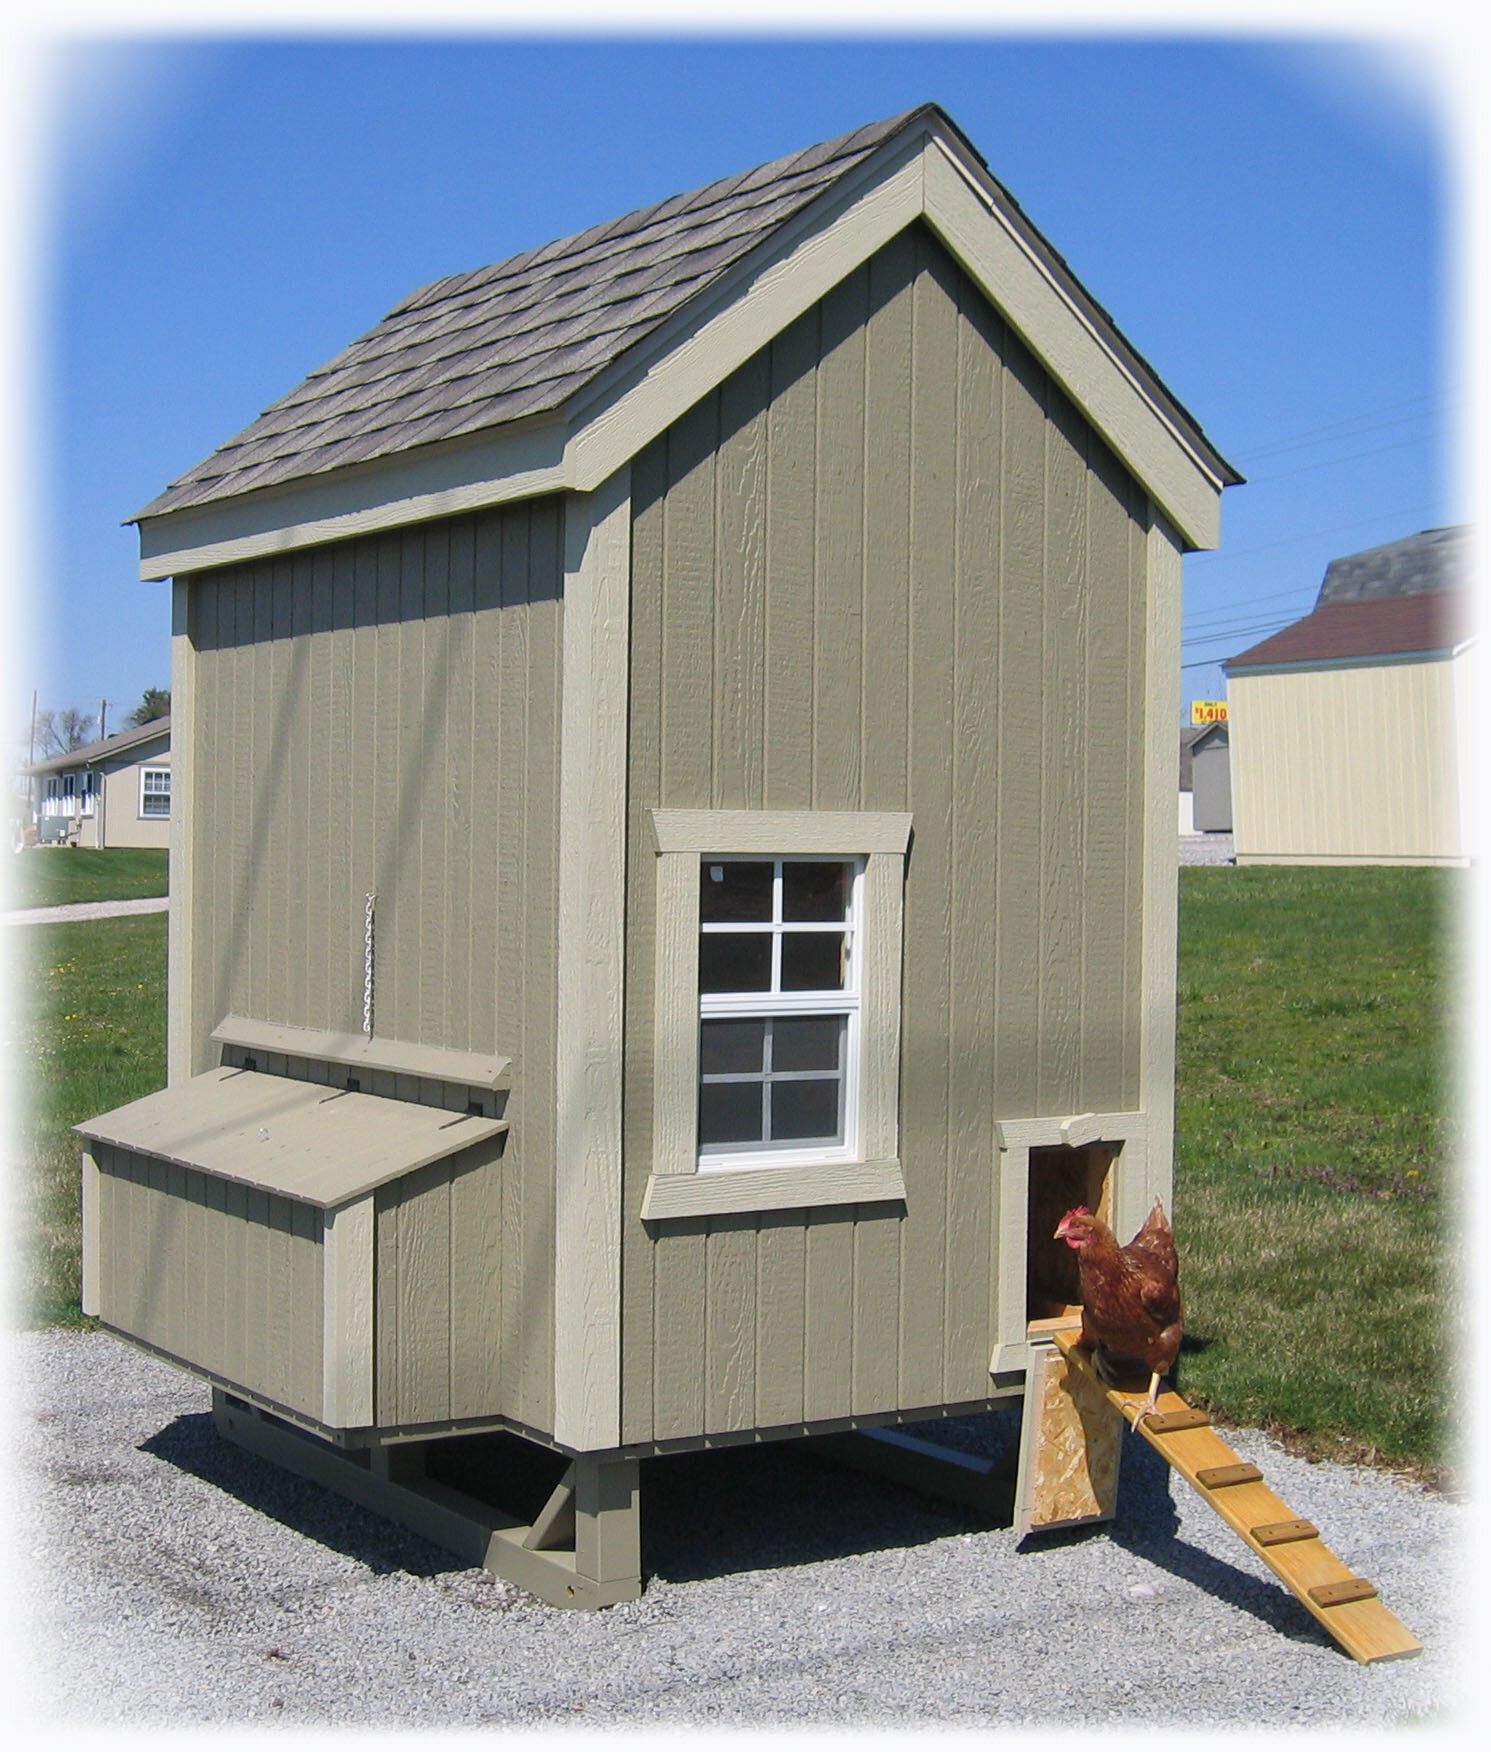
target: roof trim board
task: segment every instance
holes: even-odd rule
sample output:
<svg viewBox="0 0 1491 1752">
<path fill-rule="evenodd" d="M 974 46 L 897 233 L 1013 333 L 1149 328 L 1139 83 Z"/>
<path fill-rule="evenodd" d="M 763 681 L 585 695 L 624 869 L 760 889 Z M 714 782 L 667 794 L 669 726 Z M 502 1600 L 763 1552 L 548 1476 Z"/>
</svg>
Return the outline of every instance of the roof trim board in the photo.
<svg viewBox="0 0 1491 1752">
<path fill-rule="evenodd" d="M 1219 539 L 1219 490 L 1239 478 L 1192 424 L 949 123 L 929 110 L 850 169 L 569 397 L 564 413 L 494 427 L 476 437 L 414 447 L 390 457 L 140 520 L 142 578 L 156 579 L 552 492 L 592 491 L 686 410 L 910 223 L 924 220 L 1140 481 L 1190 548 L 1214 547 Z"/>
<path fill-rule="evenodd" d="M 221 1067 L 98 1116 L 74 1128 L 83 1137 L 327 1209 L 339 1207 L 409 1173 L 506 1133 L 507 1122 L 230 1067 Z"/>
<path fill-rule="evenodd" d="M 1239 660 L 1228 660 L 1221 665 L 1230 678 L 1275 674 L 1316 672 L 1326 670 L 1397 666 L 1451 660 L 1461 655 L 1474 643 L 1474 639 L 1466 639 L 1454 645 L 1420 650 L 1309 658 L 1271 662 L 1250 663 Z"/>
</svg>

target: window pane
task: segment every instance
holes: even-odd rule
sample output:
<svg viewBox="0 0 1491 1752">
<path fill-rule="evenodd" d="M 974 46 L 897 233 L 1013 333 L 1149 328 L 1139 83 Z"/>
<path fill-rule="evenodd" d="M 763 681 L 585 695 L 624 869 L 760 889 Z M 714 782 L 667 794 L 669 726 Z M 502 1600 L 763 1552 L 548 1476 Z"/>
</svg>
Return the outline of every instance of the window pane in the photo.
<svg viewBox="0 0 1491 1752">
<path fill-rule="evenodd" d="M 754 1144 L 763 1141 L 763 1083 L 739 1082 L 701 1084 L 699 1107 L 699 1143 L 701 1147 L 725 1144 Z"/>
<path fill-rule="evenodd" d="M 767 991 L 771 985 L 771 933 L 704 933 L 699 938 L 699 971 L 700 991 L 706 993 Z"/>
<path fill-rule="evenodd" d="M 764 1019 L 708 1019 L 701 1023 L 701 1074 L 754 1073 L 759 1076 L 764 1071 L 764 1048 L 766 1025 Z"/>
<path fill-rule="evenodd" d="M 712 861 L 706 857 L 701 863 L 700 922 L 766 922 L 772 919 L 772 892 L 773 866 L 772 862 L 758 863 Z"/>
<path fill-rule="evenodd" d="M 787 932 L 782 937 L 781 987 L 783 991 L 841 990 L 844 982 L 844 934 L 837 932 Z"/>
<path fill-rule="evenodd" d="M 840 1080 L 835 1078 L 771 1083 L 772 1123 L 771 1137 L 775 1141 L 804 1140 L 809 1139 L 842 1142 L 839 1112 Z"/>
<path fill-rule="evenodd" d="M 849 866 L 844 863 L 812 863 L 788 861 L 783 864 L 783 918 L 787 921 L 840 921 L 845 918 L 849 892 Z"/>
<path fill-rule="evenodd" d="M 846 1022 L 843 1017 L 778 1017 L 773 1023 L 772 1069 L 777 1072 L 816 1070 L 838 1071 L 840 1067 L 840 1045 Z"/>
</svg>

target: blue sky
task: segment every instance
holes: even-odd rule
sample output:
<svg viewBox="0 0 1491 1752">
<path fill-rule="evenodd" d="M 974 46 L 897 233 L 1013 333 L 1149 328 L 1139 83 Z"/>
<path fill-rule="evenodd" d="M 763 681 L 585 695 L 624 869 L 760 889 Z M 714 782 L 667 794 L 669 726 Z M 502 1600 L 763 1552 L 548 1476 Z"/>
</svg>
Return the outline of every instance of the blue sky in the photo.
<svg viewBox="0 0 1491 1752">
<path fill-rule="evenodd" d="M 1411 62 L 1361 43 L 1217 36 L 640 37 L 477 35 L 326 37 L 79 38 L 46 59 L 30 152 L 38 223 L 32 296 L 39 467 L 30 538 L 36 623 L 11 682 L 24 705 L 107 707 L 110 728 L 169 672 L 169 585 L 138 582 L 131 513 L 424 281 L 485 263 L 931 99 L 948 110 L 1036 223 L 1249 483 L 1224 496 L 1222 551 L 1186 561 L 1183 699 L 1222 697 L 1221 673 L 1211 664 L 1310 609 L 1328 559 L 1470 515 L 1457 493 L 1453 336 L 1457 145 L 1439 101 Z"/>
</svg>

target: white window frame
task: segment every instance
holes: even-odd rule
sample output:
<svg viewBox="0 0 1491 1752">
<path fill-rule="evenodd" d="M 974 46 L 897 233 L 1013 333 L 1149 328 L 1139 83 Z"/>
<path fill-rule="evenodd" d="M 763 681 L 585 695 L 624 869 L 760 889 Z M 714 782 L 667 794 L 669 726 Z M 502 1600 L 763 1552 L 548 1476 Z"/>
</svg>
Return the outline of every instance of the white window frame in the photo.
<svg viewBox="0 0 1491 1752">
<path fill-rule="evenodd" d="M 171 771 L 169 767 L 148 766 L 140 768 L 139 781 L 139 819 L 169 820 L 171 811 Z M 159 797 L 163 795 L 167 806 L 164 811 L 146 809 L 146 796 Z M 163 776 L 166 782 L 164 790 L 147 790 L 147 778 Z"/>
<path fill-rule="evenodd" d="M 865 858 L 830 858 L 818 853 L 810 859 L 752 857 L 749 861 L 773 863 L 773 921 L 759 924 L 701 922 L 700 933 L 769 933 L 773 939 L 773 990 L 734 994 L 699 994 L 700 1025 L 712 1018 L 772 1019 L 786 1015 L 842 1016 L 847 1024 L 842 1077 L 843 1143 L 831 1147 L 822 1144 L 743 1147 L 733 1150 L 700 1145 L 697 1166 L 700 1173 L 816 1162 L 849 1162 L 859 1160 L 859 1069 L 861 1046 L 861 970 L 863 959 Z M 780 985 L 781 937 L 793 927 L 782 921 L 780 891 L 783 868 L 796 861 L 843 862 L 852 869 L 844 920 L 797 928 L 844 933 L 848 941 L 843 988 L 830 991 L 783 992 Z M 711 860 L 706 853 L 699 860 L 700 873 L 708 871 Z M 747 861 L 722 856 L 721 862 Z"/>
<path fill-rule="evenodd" d="M 911 815 L 883 812 L 750 811 L 653 809 L 649 811 L 657 850 L 657 879 L 653 1163 L 641 1214 L 645 1219 L 905 1199 L 899 1155 L 899 1112 L 902 908 Z M 701 1157 L 698 1142 L 699 1043 L 701 1014 L 698 969 L 700 871 L 710 858 L 845 860 L 857 864 L 854 972 L 857 1040 L 847 1070 L 845 1141 L 841 1147 L 779 1148 Z M 753 1013 L 777 1013 L 781 997 L 755 993 Z M 846 1011 L 848 995 L 836 993 L 831 1006 L 818 994 L 806 1003 Z"/>
</svg>

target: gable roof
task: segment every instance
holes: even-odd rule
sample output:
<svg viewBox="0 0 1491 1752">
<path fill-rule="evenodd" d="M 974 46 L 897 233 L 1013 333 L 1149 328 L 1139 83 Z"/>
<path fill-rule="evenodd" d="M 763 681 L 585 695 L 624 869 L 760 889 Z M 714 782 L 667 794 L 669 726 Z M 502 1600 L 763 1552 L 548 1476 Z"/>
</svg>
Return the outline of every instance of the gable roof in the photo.
<svg viewBox="0 0 1491 1752">
<path fill-rule="evenodd" d="M 487 266 L 431 282 L 413 292 L 375 326 L 168 488 L 136 515 L 147 517 L 556 410 L 637 342 L 920 112 L 910 112 Z"/>
<path fill-rule="evenodd" d="M 1452 590 L 1331 602 L 1222 664 L 1229 674 L 1250 668 L 1275 665 L 1311 665 L 1452 652 L 1463 637 L 1461 596 Z"/>
<path fill-rule="evenodd" d="M 141 510 L 142 576 L 153 578 L 552 490 L 592 491 L 636 450 L 899 230 L 924 217 L 1124 459 L 1193 546 L 1214 542 L 1217 493 L 1240 478 L 1023 213 L 946 113 L 929 104 L 485 268 L 431 282 Z"/>
<path fill-rule="evenodd" d="M 169 737 L 171 718 L 167 715 L 94 743 L 85 745 L 21 769 L 25 775 L 39 775 L 62 770 L 95 765 L 162 737 Z"/>
</svg>

